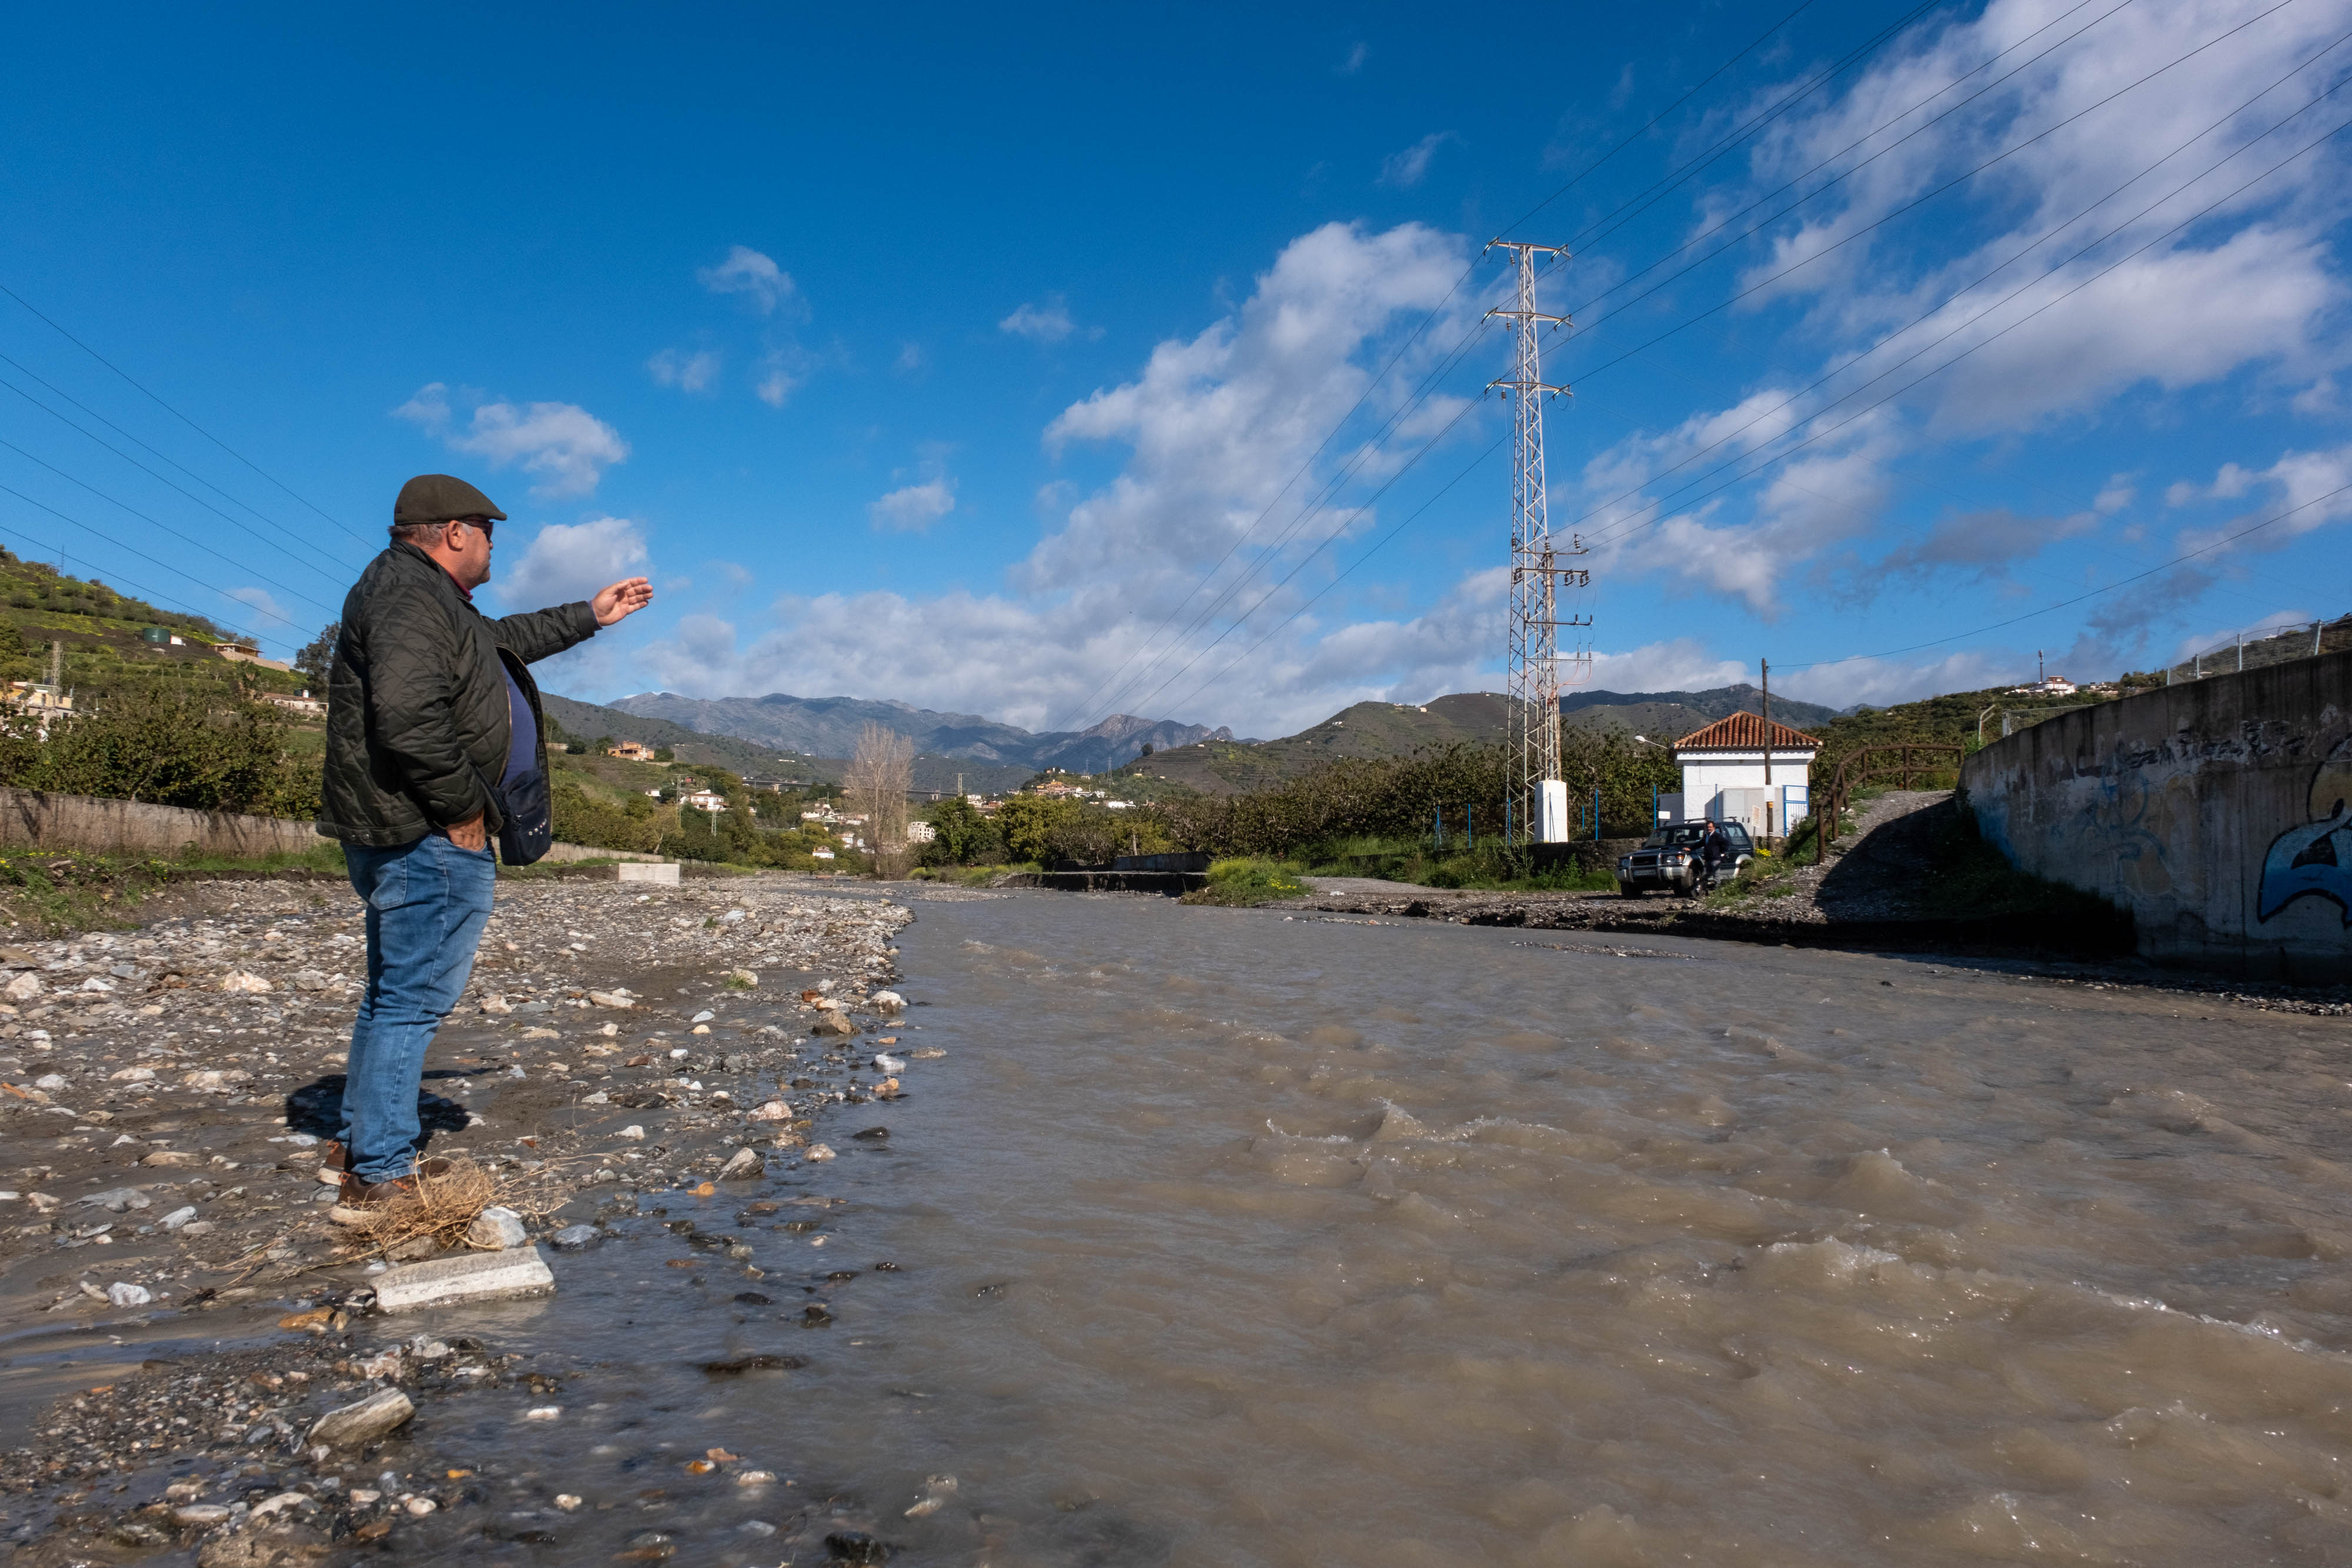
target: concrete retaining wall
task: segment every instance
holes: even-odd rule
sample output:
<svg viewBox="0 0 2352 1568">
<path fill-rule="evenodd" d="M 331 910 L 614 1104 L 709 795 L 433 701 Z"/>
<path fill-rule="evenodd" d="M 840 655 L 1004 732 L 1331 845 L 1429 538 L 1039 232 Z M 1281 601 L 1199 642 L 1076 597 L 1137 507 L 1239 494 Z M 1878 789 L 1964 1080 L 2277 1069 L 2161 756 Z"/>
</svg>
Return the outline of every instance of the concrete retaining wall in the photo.
<svg viewBox="0 0 2352 1568">
<path fill-rule="evenodd" d="M 2135 915 L 2141 954 L 2158 962 L 2304 983 L 2352 983 L 2352 652 L 2199 680 L 2060 715 L 1988 746 L 1964 762 L 1960 782 L 1984 836 L 2021 869 L 2107 897 Z"/>
<path fill-rule="evenodd" d="M 607 860 L 660 864 L 668 863 L 663 856 L 657 854 L 578 845 L 562 841 L 554 841 L 541 862 L 573 862 L 591 860 Z"/>
<path fill-rule="evenodd" d="M 251 859 L 278 853 L 307 853 L 327 843 L 310 821 L 189 810 L 133 801 L 0 788 L 0 845 L 170 858 L 194 847 L 199 853 Z M 581 846 L 559 841 L 551 846 L 546 861 L 610 860 L 662 863 L 660 855 Z"/>
<path fill-rule="evenodd" d="M 131 801 L 0 788 L 0 844 L 164 857 L 175 856 L 192 845 L 204 853 L 242 857 L 309 852 L 323 843 L 310 822 L 224 812 L 208 812 Z"/>
</svg>

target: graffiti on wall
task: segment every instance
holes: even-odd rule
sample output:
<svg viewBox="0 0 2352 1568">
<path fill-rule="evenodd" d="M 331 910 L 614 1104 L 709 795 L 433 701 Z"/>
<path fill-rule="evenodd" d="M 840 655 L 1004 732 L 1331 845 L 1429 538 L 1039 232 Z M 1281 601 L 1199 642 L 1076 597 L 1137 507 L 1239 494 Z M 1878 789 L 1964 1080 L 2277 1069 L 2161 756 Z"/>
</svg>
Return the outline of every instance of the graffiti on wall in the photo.
<svg viewBox="0 0 2352 1568">
<path fill-rule="evenodd" d="M 2339 742 L 2317 767 L 2308 794 L 2308 820 L 2277 835 L 2265 855 L 2258 898 L 2257 921 L 2267 922 L 2296 900 L 2311 895 L 2332 900 L 2344 913 L 2344 924 L 2352 927 L 2352 737 Z"/>
</svg>

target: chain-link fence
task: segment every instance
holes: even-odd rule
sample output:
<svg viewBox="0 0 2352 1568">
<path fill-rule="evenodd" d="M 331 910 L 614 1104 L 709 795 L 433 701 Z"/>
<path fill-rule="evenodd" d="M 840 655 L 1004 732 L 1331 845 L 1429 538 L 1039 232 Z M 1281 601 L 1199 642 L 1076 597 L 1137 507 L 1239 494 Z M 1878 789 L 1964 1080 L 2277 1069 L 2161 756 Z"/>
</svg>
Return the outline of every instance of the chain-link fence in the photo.
<svg viewBox="0 0 2352 1568">
<path fill-rule="evenodd" d="M 2240 633 L 2166 669 L 2166 685 L 2266 666 L 2352 648 L 2352 614 L 2331 621 L 2317 621 L 2252 633 Z"/>
</svg>

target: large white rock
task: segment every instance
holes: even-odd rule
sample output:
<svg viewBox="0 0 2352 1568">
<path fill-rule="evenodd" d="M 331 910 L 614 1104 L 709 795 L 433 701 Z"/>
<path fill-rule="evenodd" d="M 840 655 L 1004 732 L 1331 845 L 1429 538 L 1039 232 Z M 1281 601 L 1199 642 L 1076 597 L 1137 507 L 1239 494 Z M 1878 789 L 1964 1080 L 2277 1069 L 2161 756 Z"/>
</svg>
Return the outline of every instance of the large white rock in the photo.
<svg viewBox="0 0 2352 1568">
<path fill-rule="evenodd" d="M 466 1234 L 466 1240 L 470 1246 L 487 1250 L 503 1250 L 522 1247 L 527 1240 L 527 1232 L 521 1217 L 510 1208 L 493 1205 L 484 1209 L 470 1225 Z"/>
<path fill-rule="evenodd" d="M 391 1269 L 375 1278 L 376 1306 L 387 1313 L 465 1302 L 541 1293 L 554 1289 L 554 1278 L 533 1245 L 510 1249 L 467 1253 Z"/>
<path fill-rule="evenodd" d="M 38 996 L 45 990 L 45 984 L 37 974 L 27 971 L 19 974 L 10 980 L 5 988 L 0 988 L 0 993 L 12 1002 L 21 1002 Z"/>
</svg>

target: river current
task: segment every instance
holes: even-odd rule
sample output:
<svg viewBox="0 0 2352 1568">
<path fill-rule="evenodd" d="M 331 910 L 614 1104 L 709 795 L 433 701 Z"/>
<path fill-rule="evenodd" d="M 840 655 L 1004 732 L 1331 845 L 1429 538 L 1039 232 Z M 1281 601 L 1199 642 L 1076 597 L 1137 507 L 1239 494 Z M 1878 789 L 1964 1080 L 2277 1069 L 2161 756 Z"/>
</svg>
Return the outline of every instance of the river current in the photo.
<svg viewBox="0 0 2352 1568">
<path fill-rule="evenodd" d="M 831 1326 L 801 1329 L 666 1267 L 655 1218 L 564 1265 L 556 1299 L 488 1310 L 483 1333 L 574 1367 L 558 1424 L 451 1404 L 542 1490 L 584 1495 L 585 1511 L 540 1516 L 570 1548 L 505 1547 L 520 1562 L 645 1541 L 682 1565 L 823 1561 L 826 1533 L 856 1529 L 894 1545 L 894 1563 L 1239 1565 L 2174 1563 L 2352 1563 L 2351 1048 L 2344 1024 L 2130 987 L 2103 988 L 1914 959 L 1183 907 L 1157 899 L 1044 894 L 930 900 L 917 894 L 900 959 L 912 1008 L 901 1046 L 944 1049 L 905 1072 L 908 1098 L 843 1108 L 823 1131 L 842 1159 L 763 1187 L 783 1208 L 743 1230 L 774 1284 L 821 1278 Z M 681 1463 L 715 1447 L 779 1475 L 767 1486 L 683 1478 Z M 789 1353 L 805 1368 L 712 1378 L 704 1361 Z M 721 1227 L 740 1198 L 669 1204 Z M 530 1540 L 531 1498 L 518 1493 L 510 1539 Z"/>
</svg>

